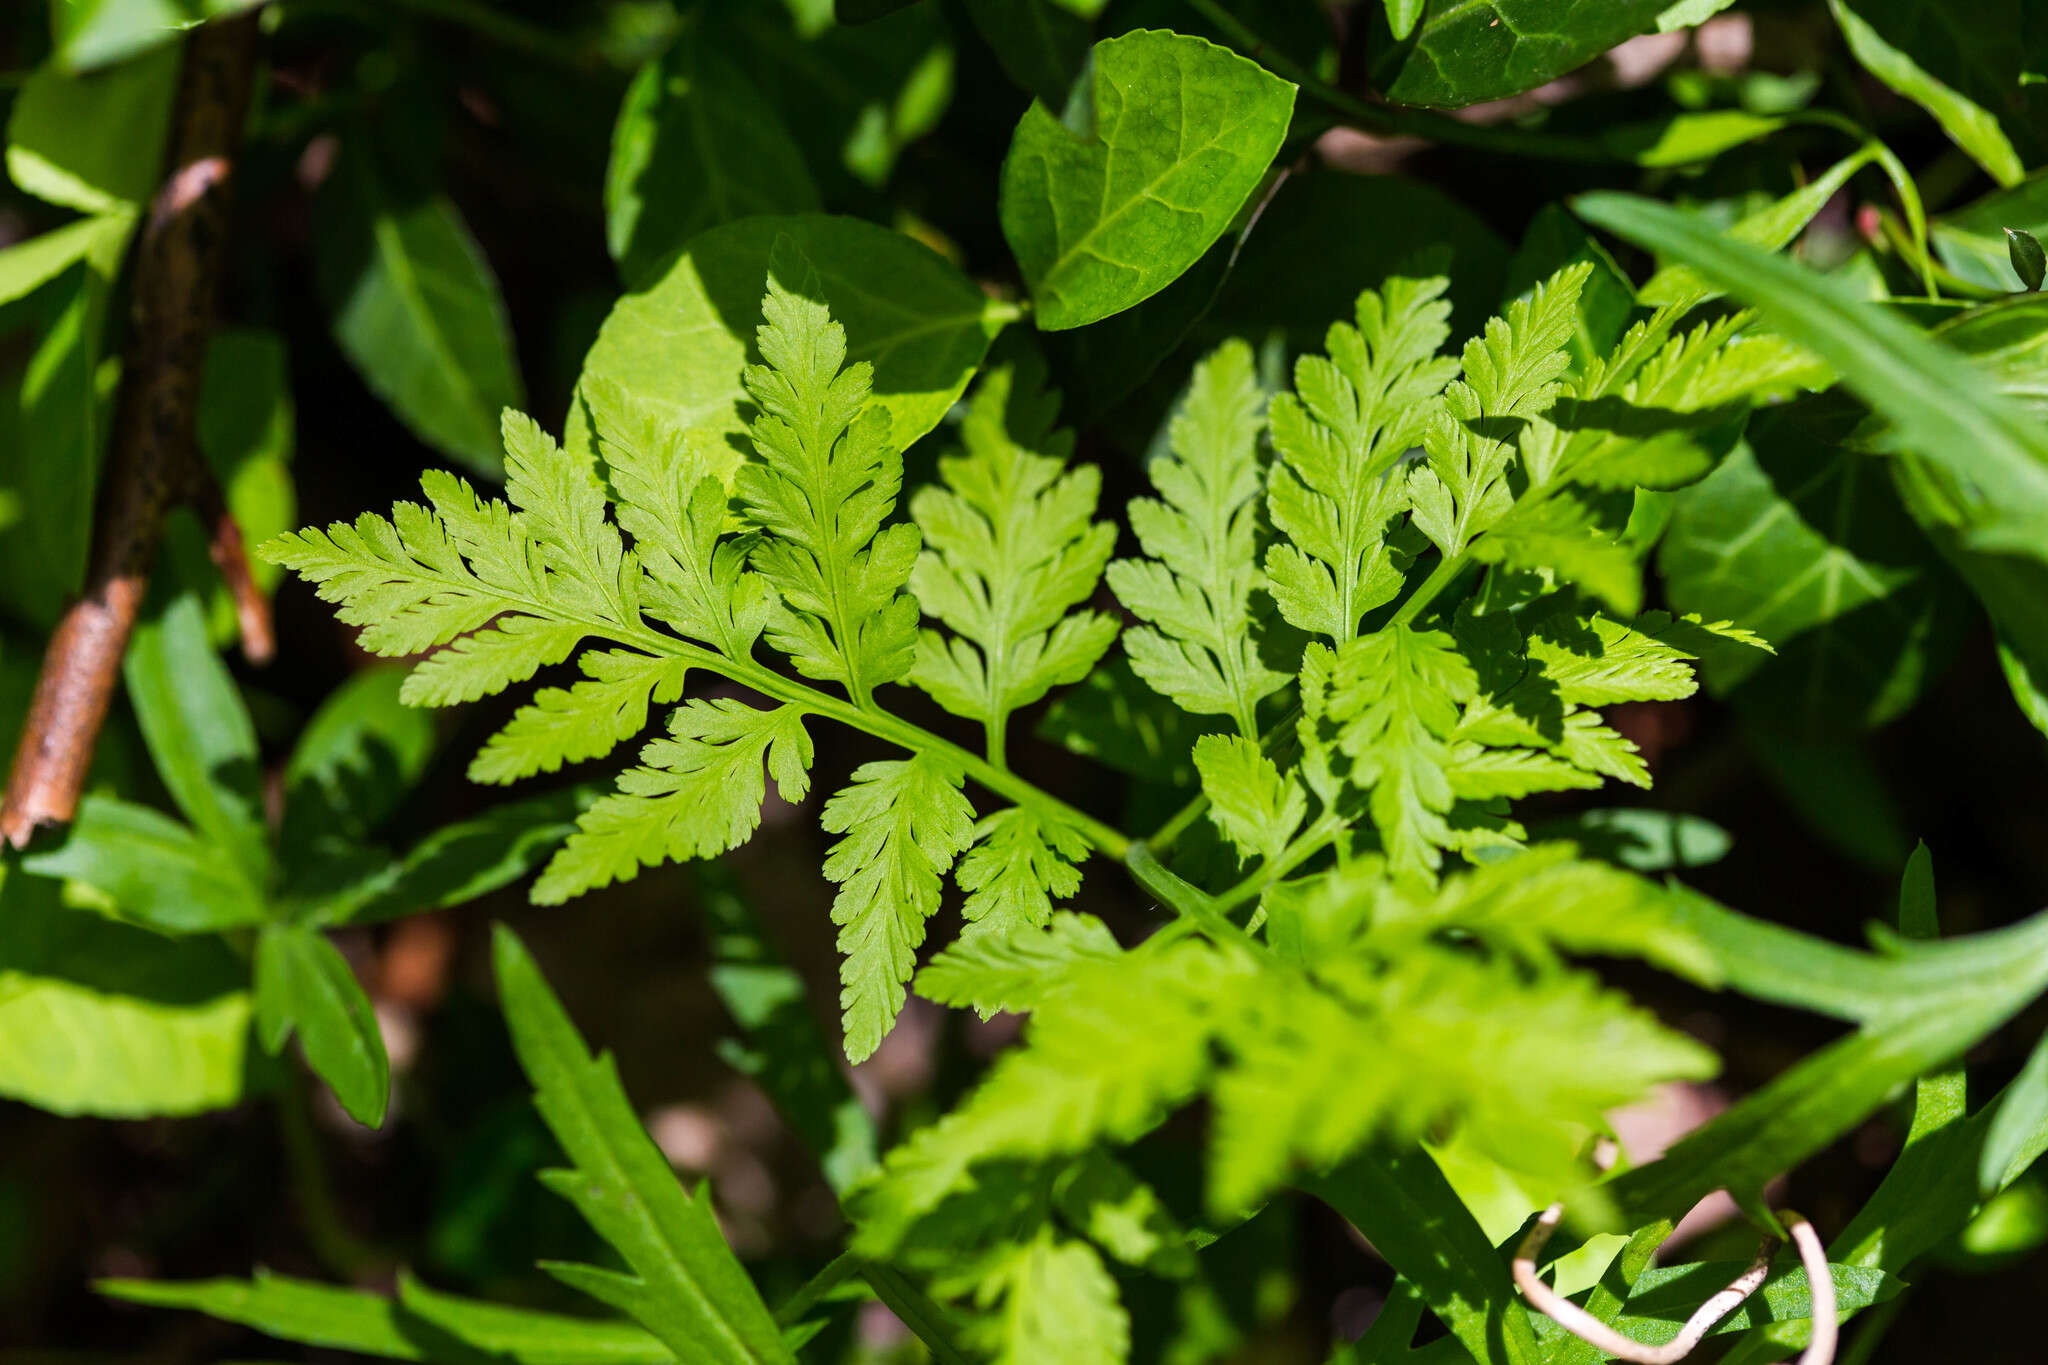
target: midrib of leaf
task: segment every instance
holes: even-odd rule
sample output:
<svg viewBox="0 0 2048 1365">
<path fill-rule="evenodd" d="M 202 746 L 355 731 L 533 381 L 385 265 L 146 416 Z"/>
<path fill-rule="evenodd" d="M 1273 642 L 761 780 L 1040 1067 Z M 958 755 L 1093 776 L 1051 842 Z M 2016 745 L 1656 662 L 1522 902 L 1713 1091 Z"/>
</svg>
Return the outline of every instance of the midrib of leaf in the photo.
<svg viewBox="0 0 2048 1365">
<path fill-rule="evenodd" d="M 1155 195 L 1154 191 L 1181 170 L 1187 158 L 1184 140 L 1186 133 L 1185 102 L 1186 69 L 1178 68 L 1182 92 L 1180 104 L 1184 114 L 1175 134 L 1184 141 L 1177 148 L 1173 164 L 1147 182 L 1118 208 L 1105 216 L 1111 185 L 1110 173 L 1115 150 L 1109 139 L 1101 139 L 1106 151 L 1103 162 L 1104 183 L 1095 223 L 1048 267 L 1044 278 L 1050 283 L 1083 251 L 1108 264 L 1129 267 L 1129 263 L 1115 260 L 1092 248 L 1094 239 L 1110 226 L 1132 211 L 1142 202 L 1156 202 L 1177 213 L 1189 211 Z M 1197 150 L 1196 155 L 1218 147 L 1224 137 L 1251 121 L 1248 114 L 1221 128 Z M 1123 111 L 1120 107 L 1116 126 L 1121 127 Z"/>
<path fill-rule="evenodd" d="M 959 767 L 983 787 L 1017 805 L 1041 812 L 1080 831 L 1100 852 L 1121 862 L 1132 842 L 1126 835 L 965 749 L 873 705 L 861 707 L 778 673 L 750 658 L 732 658 L 671 635 L 646 628 L 562 610 L 560 606 L 489 588 L 492 598 L 529 615 L 579 626 L 592 636 L 720 674 L 769 698 L 864 732 L 911 752 L 939 755 Z M 476 585 L 421 566 L 418 575 L 474 594 Z"/>
</svg>

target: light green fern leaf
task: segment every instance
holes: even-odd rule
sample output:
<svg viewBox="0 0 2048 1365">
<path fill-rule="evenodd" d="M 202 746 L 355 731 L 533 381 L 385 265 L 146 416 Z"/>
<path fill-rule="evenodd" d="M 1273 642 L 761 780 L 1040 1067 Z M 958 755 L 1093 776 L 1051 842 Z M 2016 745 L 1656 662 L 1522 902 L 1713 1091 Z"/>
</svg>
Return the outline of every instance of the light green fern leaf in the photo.
<svg viewBox="0 0 2048 1365">
<path fill-rule="evenodd" d="M 1262 752 L 1259 745 L 1240 736 L 1208 735 L 1198 740 L 1192 752 L 1213 821 L 1244 858 L 1275 859 L 1286 847 L 1307 815 L 1308 799 L 1306 791 Z"/>
<path fill-rule="evenodd" d="M 1041 927 L 1016 927 L 1006 932 L 963 935 L 960 941 L 937 954 L 917 975 L 916 990 L 923 997 L 952 1007 L 973 1007 L 987 1017 L 999 1011 L 1029 1012 L 1063 988 L 1074 966 L 1082 961 L 1107 961 L 1118 957 L 1122 951 L 1101 921 L 1089 915 L 1058 911 Z"/>
<path fill-rule="evenodd" d="M 962 908 L 969 937 L 987 934 L 1006 936 L 1019 929 L 1042 927 L 1051 915 L 1053 902 L 1069 898 L 1078 890 L 1082 876 L 1077 865 L 1090 851 L 1086 839 L 1066 824 L 1026 807 L 1011 807 L 987 817 L 974 827 L 974 843 L 961 860 L 955 879 L 967 896 Z"/>
<path fill-rule="evenodd" d="M 1117 1283 L 1094 1248 L 1043 1226 L 1029 1240 L 997 1246 L 940 1283 L 943 1292 L 970 1293 L 981 1312 L 963 1333 L 963 1340 L 995 1365 L 1035 1365 L 1055 1361 L 1068 1365 L 1125 1365 L 1130 1351 L 1130 1319 L 1120 1300 Z"/>
<path fill-rule="evenodd" d="M 1422 436 L 1428 462 L 1410 475 L 1414 523 L 1448 556 L 1461 553 L 1472 540 L 1501 519 L 1514 504 L 1507 478 L 1519 438 L 1528 420 L 1545 412 L 1563 392 L 1579 296 L 1592 264 L 1582 261 L 1557 273 L 1488 324 L 1483 335 L 1468 342 L 1463 351 L 1463 378 L 1445 390 L 1445 411 L 1429 423 Z"/>
<path fill-rule="evenodd" d="M 544 688 L 480 749 L 467 770 L 471 781 L 503 784 L 573 763 L 600 758 L 647 727 L 650 703 L 672 703 L 682 695 L 687 670 L 684 661 L 621 650 L 588 650 L 578 661 L 587 678 L 566 688 Z"/>
<path fill-rule="evenodd" d="M 991 756 L 1000 759 L 1008 713 L 1086 675 L 1114 639 L 1118 623 L 1100 612 L 1072 610 L 1093 595 L 1115 542 L 1115 527 L 1093 520 L 1101 478 L 1093 465 L 1066 471 L 1072 433 L 1051 430 L 1057 397 L 1041 390 L 1042 362 L 1020 360 L 982 377 L 960 429 L 966 453 L 938 461 L 943 486 L 922 488 L 910 505 L 926 545 L 909 580 L 923 610 L 955 633 L 924 630 L 911 680 L 952 713 L 982 722 L 988 731 Z"/>
<path fill-rule="evenodd" d="M 802 268 L 778 251 L 772 265 L 757 344 L 766 364 L 747 366 L 744 384 L 760 411 L 749 431 L 758 458 L 739 469 L 734 490 L 751 523 L 764 533 L 752 552 L 751 564 L 775 590 L 767 627 L 768 639 L 806 677 L 841 684 L 857 704 L 867 706 L 873 687 L 903 678 L 915 661 L 918 611 L 916 600 L 902 592 L 921 546 L 917 529 L 907 524 L 882 526 L 894 509 L 902 478 L 902 454 L 891 444 L 889 413 L 869 401 L 873 367 L 865 361 L 846 366 L 846 336 L 825 305 L 784 283 Z"/>
<path fill-rule="evenodd" d="M 841 884 L 831 909 L 839 934 L 845 1047 L 849 1059 L 857 1063 L 873 1053 L 899 1013 L 926 922 L 939 906 L 941 878 L 973 838 L 974 814 L 961 790 L 962 776 L 940 760 L 921 754 L 908 759 L 871 762 L 856 770 L 853 782 L 827 802 L 821 819 L 825 830 L 844 836 L 833 846 L 824 865 L 825 876 Z"/>
<path fill-rule="evenodd" d="M 1257 507 L 1260 479 L 1256 445 L 1264 422 L 1251 349 L 1231 340 L 1197 365 L 1184 403 L 1171 424 L 1171 456 L 1154 460 L 1148 472 L 1161 499 L 1137 499 L 1130 504 L 1130 520 L 1147 558 L 1112 562 L 1107 576 L 1119 600 L 1146 624 L 1125 631 L 1125 647 L 1137 676 L 1187 711 L 1232 717 L 1246 737 L 1257 737 L 1256 703 L 1288 681 L 1259 659 L 1249 597 L 1262 580 L 1256 561 Z"/>
<path fill-rule="evenodd" d="M 757 827 L 765 794 L 764 762 L 785 801 L 799 802 L 807 792 L 812 751 L 800 711 L 790 705 L 762 711 L 738 700 L 692 700 L 670 714 L 670 737 L 652 741 L 642 750 L 641 765 L 620 776 L 619 792 L 597 801 L 578 821 L 579 828 L 546 866 L 532 893 L 536 903 L 555 904 L 596 887 L 634 877 L 644 865 L 714 856 L 744 843 Z"/>
<path fill-rule="evenodd" d="M 1355 634 L 1363 615 L 1393 598 L 1402 581 L 1381 538 L 1386 523 L 1406 508 L 1406 485 L 1393 467 L 1441 411 L 1443 386 L 1457 373 L 1457 361 L 1437 354 L 1449 332 L 1445 279 L 1395 277 L 1357 299 L 1356 326 L 1338 322 L 1329 329 L 1326 356 L 1304 356 L 1295 363 L 1295 393 L 1277 396 L 1269 413 L 1277 461 L 1271 472 L 1266 501 L 1274 527 L 1288 539 L 1267 548 L 1265 566 L 1269 589 L 1288 622 L 1341 643 Z"/>
<path fill-rule="evenodd" d="M 1447 771 L 1453 759 L 1451 740 L 1459 724 L 1462 704 L 1477 696 L 1478 677 L 1450 634 L 1395 625 L 1347 644 L 1336 656 L 1328 690 L 1327 715 L 1336 728 L 1336 745 L 1352 762 L 1350 782 L 1368 793 L 1368 808 L 1395 872 L 1429 880 L 1441 865 L 1441 850 L 1454 845 L 1457 837 L 1447 819 L 1455 797 Z"/>
</svg>

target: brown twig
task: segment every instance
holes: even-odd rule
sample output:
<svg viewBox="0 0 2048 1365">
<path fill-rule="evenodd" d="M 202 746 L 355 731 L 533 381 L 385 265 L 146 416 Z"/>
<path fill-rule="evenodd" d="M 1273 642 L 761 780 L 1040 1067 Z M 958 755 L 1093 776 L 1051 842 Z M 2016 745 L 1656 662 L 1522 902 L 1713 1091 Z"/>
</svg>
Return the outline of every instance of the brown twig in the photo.
<svg viewBox="0 0 2048 1365">
<path fill-rule="evenodd" d="M 38 827 L 72 819 L 171 508 L 203 490 L 195 433 L 196 404 L 225 250 L 231 171 L 245 119 L 257 48 L 254 13 L 200 26 L 188 40 L 170 131 L 168 173 L 150 209 L 133 270 L 133 314 L 83 594 L 67 608 L 51 638 L 0 809 L 0 838 L 22 848 Z M 224 538 L 214 517 L 216 561 L 237 559 L 240 536 Z M 249 589 L 237 592 L 238 607 L 245 607 Z M 248 578 L 245 563 L 229 579 Z"/>
</svg>

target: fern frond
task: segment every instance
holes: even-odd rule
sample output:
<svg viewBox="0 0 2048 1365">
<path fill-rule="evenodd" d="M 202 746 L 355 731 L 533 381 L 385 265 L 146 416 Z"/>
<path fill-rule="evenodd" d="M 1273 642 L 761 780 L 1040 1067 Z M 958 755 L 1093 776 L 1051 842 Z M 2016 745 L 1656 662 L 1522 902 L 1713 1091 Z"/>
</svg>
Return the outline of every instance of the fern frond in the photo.
<svg viewBox="0 0 2048 1365">
<path fill-rule="evenodd" d="M 1148 684 L 1187 711 L 1231 717 L 1248 739 L 1257 737 L 1256 704 L 1288 681 L 1260 661 L 1249 600 L 1261 580 L 1256 557 L 1259 434 L 1263 428 L 1262 402 L 1249 345 L 1231 340 L 1197 365 L 1183 404 L 1171 423 L 1171 454 L 1154 460 L 1148 471 L 1161 499 L 1135 499 L 1129 517 L 1147 558 L 1110 563 L 1108 579 L 1120 602 L 1145 623 L 1125 631 L 1124 642 L 1133 670 Z"/>
<path fill-rule="evenodd" d="M 764 533 L 751 552 L 751 565 L 775 590 L 768 617 L 767 638 L 805 677 L 841 684 L 857 705 L 866 706 L 874 687 L 903 678 L 915 660 L 918 606 L 903 590 L 921 547 L 915 526 L 883 524 L 894 509 L 902 478 L 901 452 L 891 443 L 888 411 L 869 402 L 873 367 L 865 361 L 847 366 L 845 332 L 819 300 L 792 291 L 783 281 L 802 267 L 779 253 L 772 262 L 757 344 L 766 363 L 747 366 L 743 382 L 760 410 L 748 433 L 759 458 L 740 467 L 733 489 L 748 519 Z"/>
<path fill-rule="evenodd" d="M 963 777 L 940 761 L 921 753 L 907 760 L 870 762 L 855 772 L 853 782 L 827 802 L 821 821 L 827 831 L 845 836 L 831 849 L 824 866 L 825 876 L 842 885 L 832 905 L 832 918 L 840 927 L 842 1004 L 848 1058 L 858 1063 L 872 1053 L 899 1013 L 925 923 L 938 907 L 942 877 L 973 838 L 974 812 L 960 790 Z"/>
<path fill-rule="evenodd" d="M 1053 901 L 1071 898 L 1081 883 L 1078 865 L 1088 854 L 1088 842 L 1073 828 L 1034 809 L 1013 807 L 989 816 L 974 827 L 974 843 L 961 860 L 955 879 L 967 896 L 962 908 L 970 937 L 984 934 L 1007 935 L 1018 929 L 1042 927 L 1052 914 Z"/>
<path fill-rule="evenodd" d="M 600 799 L 578 820 L 579 828 L 548 863 L 532 892 L 536 903 L 556 904 L 594 888 L 634 877 L 643 866 L 714 856 L 744 843 L 757 827 L 765 794 L 764 762 L 785 801 L 801 801 L 808 790 L 812 747 L 799 710 L 788 705 L 762 711 L 738 700 L 692 700 L 669 715 L 670 738 L 651 741 L 641 752 L 641 765 L 620 776 L 618 793 Z"/>
<path fill-rule="evenodd" d="M 1356 324 L 1335 323 L 1328 332 L 1326 356 L 1303 356 L 1295 365 L 1295 393 L 1276 396 L 1269 415 L 1278 459 L 1271 473 L 1266 501 L 1273 526 L 1287 538 L 1267 549 L 1264 569 L 1276 604 L 1289 623 L 1340 643 L 1355 634 L 1363 615 L 1393 598 L 1403 582 L 1381 537 L 1387 522 L 1406 508 L 1406 483 L 1393 468 L 1441 410 L 1443 386 L 1457 373 L 1457 361 L 1437 354 L 1448 334 L 1447 280 L 1395 277 L 1357 299 Z"/>
<path fill-rule="evenodd" d="M 1093 520 L 1101 478 L 1094 466 L 1065 470 L 1073 436 L 1051 430 L 1056 396 L 1041 392 L 1042 363 L 1029 358 L 989 372 L 980 381 L 960 430 L 967 454 L 940 458 L 942 486 L 919 489 L 910 506 L 926 545 L 909 580 L 922 607 L 956 634 L 923 631 L 911 680 L 952 713 L 981 722 L 988 731 L 991 756 L 1000 760 L 1008 714 L 1086 675 L 1113 641 L 1118 623 L 1099 612 L 1072 610 L 1093 595 L 1115 543 L 1115 527 Z"/>
</svg>

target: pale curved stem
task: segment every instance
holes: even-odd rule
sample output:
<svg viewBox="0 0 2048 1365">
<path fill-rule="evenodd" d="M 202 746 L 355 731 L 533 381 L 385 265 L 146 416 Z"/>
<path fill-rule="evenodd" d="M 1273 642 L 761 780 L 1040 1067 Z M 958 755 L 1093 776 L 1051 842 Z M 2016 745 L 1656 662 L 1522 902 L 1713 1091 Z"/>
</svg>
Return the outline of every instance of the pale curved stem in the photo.
<svg viewBox="0 0 2048 1365">
<path fill-rule="evenodd" d="M 1816 1230 L 1802 1215 L 1783 1209 L 1778 1216 L 1789 1232 L 1806 1273 L 1809 1287 L 1811 1333 L 1808 1344 L 1798 1359 L 1797 1365 L 1832 1365 L 1836 1351 L 1838 1333 L 1837 1298 L 1825 1249 Z"/>
<path fill-rule="evenodd" d="M 1529 1303 L 1574 1334 L 1611 1357 L 1641 1365 L 1674 1365 L 1692 1352 L 1712 1329 L 1760 1286 L 1768 1276 L 1777 1239 L 1766 1236 L 1750 1266 L 1731 1283 L 1700 1306 L 1672 1340 L 1660 1346 L 1650 1346 L 1627 1338 L 1580 1306 L 1559 1295 L 1539 1277 L 1536 1260 L 1561 1218 L 1563 1205 L 1557 1202 L 1546 1209 L 1525 1237 L 1512 1263 L 1513 1278 Z M 1833 1292 L 1822 1255 L 1821 1282 L 1825 1284 L 1830 1328 L 1829 1357 L 1802 1358 L 1801 1365 L 1818 1365 L 1832 1356 Z M 1820 1302 L 1820 1290 L 1815 1290 L 1816 1313 Z"/>
</svg>

